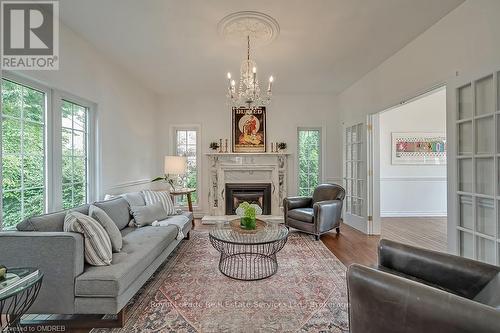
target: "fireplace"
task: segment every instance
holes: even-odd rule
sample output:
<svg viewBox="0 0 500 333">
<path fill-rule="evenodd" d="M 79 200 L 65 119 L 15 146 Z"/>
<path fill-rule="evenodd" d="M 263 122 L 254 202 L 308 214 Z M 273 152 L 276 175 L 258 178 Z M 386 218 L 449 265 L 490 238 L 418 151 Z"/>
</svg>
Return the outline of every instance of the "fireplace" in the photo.
<svg viewBox="0 0 500 333">
<path fill-rule="evenodd" d="M 235 212 L 239 205 L 241 203 L 245 201 L 259 205 L 262 209 L 264 215 L 271 215 L 271 183 L 226 183 L 225 186 L 226 197 L 225 204 L 225 211 L 226 215 L 235 215 Z"/>
</svg>

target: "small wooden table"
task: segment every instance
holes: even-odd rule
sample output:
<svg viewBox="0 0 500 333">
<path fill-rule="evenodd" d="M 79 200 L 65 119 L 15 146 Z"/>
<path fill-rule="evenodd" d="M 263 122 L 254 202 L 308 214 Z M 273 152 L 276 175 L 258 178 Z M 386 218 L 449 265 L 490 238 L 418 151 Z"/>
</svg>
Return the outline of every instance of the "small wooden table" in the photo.
<svg viewBox="0 0 500 333">
<path fill-rule="evenodd" d="M 192 199 L 192 198 L 191 194 L 197 190 L 193 188 L 180 188 L 182 189 L 171 190 L 170 193 L 172 196 L 173 197 L 186 195 L 187 196 L 188 206 L 188 211 L 193 212 Z M 192 226 L 194 229 L 194 219 L 193 217 Z"/>
</svg>

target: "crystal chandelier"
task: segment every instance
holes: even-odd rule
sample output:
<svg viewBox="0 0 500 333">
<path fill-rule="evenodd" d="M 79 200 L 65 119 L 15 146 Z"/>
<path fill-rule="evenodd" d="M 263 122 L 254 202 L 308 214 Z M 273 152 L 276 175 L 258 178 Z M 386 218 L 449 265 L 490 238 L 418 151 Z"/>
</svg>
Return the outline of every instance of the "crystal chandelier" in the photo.
<svg viewBox="0 0 500 333">
<path fill-rule="evenodd" d="M 266 93 L 261 93 L 259 82 L 257 76 L 257 67 L 255 61 L 250 59 L 250 36 L 247 36 L 247 59 L 242 62 L 240 69 L 240 78 L 238 90 L 236 92 L 236 83 L 234 79 L 232 79 L 231 73 L 227 73 L 228 87 L 228 91 L 227 95 L 228 103 L 231 107 L 244 107 L 253 108 L 261 106 L 266 106 L 270 104 L 272 95 L 272 85 L 274 80 L 273 76 L 270 76 Z"/>
</svg>

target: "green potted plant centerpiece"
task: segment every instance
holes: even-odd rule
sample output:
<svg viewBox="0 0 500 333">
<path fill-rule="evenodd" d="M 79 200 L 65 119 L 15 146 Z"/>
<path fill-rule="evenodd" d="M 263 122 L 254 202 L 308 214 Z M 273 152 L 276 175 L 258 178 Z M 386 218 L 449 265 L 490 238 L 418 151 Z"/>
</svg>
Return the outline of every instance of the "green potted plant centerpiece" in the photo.
<svg viewBox="0 0 500 333">
<path fill-rule="evenodd" d="M 256 215 L 262 214 L 262 209 L 256 204 L 251 204 L 247 202 L 242 202 L 236 210 L 236 214 L 240 217 L 240 227 L 247 230 L 252 230 L 256 229 Z"/>
</svg>

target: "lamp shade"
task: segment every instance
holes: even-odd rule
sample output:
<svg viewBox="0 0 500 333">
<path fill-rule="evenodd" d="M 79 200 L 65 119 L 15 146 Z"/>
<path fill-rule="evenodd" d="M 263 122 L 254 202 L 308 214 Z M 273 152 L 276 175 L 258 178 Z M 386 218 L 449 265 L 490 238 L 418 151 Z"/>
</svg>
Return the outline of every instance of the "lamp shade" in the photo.
<svg viewBox="0 0 500 333">
<path fill-rule="evenodd" d="M 187 165 L 187 159 L 186 157 L 178 156 L 165 156 L 164 171 L 166 175 L 172 174 L 173 175 L 182 175 L 186 173 Z"/>
</svg>

